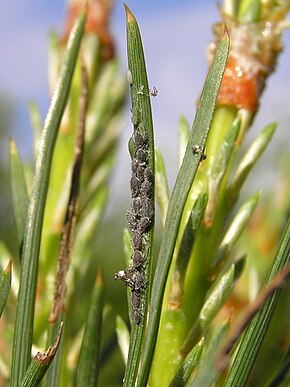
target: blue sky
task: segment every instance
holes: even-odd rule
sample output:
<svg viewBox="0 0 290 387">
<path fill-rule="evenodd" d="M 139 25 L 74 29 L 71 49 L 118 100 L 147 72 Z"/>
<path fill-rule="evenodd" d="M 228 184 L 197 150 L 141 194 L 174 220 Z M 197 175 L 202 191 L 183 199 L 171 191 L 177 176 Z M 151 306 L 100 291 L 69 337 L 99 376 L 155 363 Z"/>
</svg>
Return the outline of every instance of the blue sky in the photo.
<svg viewBox="0 0 290 387">
<path fill-rule="evenodd" d="M 177 124 L 180 114 L 184 114 L 191 124 L 194 117 L 195 105 L 207 72 L 207 64 L 205 56 L 206 48 L 212 37 L 210 25 L 220 20 L 215 1 L 166 0 L 132 0 L 126 2 L 137 18 L 141 28 L 151 86 L 156 86 L 159 92 L 158 97 L 152 100 L 156 133 L 156 141 L 163 151 L 168 169 L 176 174 L 177 152 Z M 26 105 L 31 98 L 39 104 L 44 117 L 48 107 L 47 65 L 48 33 L 53 28 L 62 33 L 65 10 L 65 2 L 57 0 L 47 2 L 31 0 L 21 2 L 2 0 L 0 16 L 1 59 L 0 66 L 0 94 L 7 94 L 13 103 L 16 117 L 10 130 L 17 143 L 24 158 L 29 158 L 31 135 Z M 279 60 L 278 71 L 268 82 L 269 87 L 263 95 L 262 106 L 249 137 L 251 138 L 265 125 L 276 119 L 281 122 L 272 150 L 283 145 L 289 125 L 289 101 L 290 79 L 289 71 L 290 45 L 289 31 L 285 33 L 287 48 Z M 125 17 L 123 2 L 118 1 L 113 14 L 112 27 L 124 75 L 126 72 Z M 128 110 L 120 150 L 121 164 L 128 162 L 126 143 L 131 130 L 130 123 L 130 115 Z"/>
</svg>

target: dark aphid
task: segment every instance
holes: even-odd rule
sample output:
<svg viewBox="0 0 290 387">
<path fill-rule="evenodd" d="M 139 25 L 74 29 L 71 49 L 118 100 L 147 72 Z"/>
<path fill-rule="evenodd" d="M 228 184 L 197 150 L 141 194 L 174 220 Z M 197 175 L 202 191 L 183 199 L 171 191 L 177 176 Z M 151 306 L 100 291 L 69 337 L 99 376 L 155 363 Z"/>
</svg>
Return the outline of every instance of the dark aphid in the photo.
<svg viewBox="0 0 290 387">
<path fill-rule="evenodd" d="M 140 213 L 141 216 L 144 217 L 148 218 L 151 220 L 153 217 L 154 213 L 154 209 L 153 205 L 151 201 L 148 197 L 142 197 L 142 207 Z"/>
<path fill-rule="evenodd" d="M 127 275 L 126 277 L 126 272 L 125 270 L 122 270 L 118 271 L 115 275 L 115 280 L 120 280 L 118 279 L 125 281 L 126 281 Z"/>
<path fill-rule="evenodd" d="M 132 307 L 132 311 L 134 320 L 136 324 L 140 324 L 142 317 L 141 308 L 141 299 L 140 292 L 138 291 L 133 291 L 132 289 L 131 295 L 131 299 L 130 297 Z"/>
<path fill-rule="evenodd" d="M 201 148 L 198 144 L 195 144 L 192 148 L 193 155 L 194 154 L 198 154 L 202 153 L 201 156 L 201 161 L 205 160 L 207 156 L 204 153 Z"/>
<path fill-rule="evenodd" d="M 142 181 L 144 180 L 144 174 L 145 170 L 144 166 L 140 165 L 139 165 L 136 171 L 136 175 L 139 180 Z"/>
<path fill-rule="evenodd" d="M 132 289 L 135 290 L 140 290 L 144 285 L 144 278 L 142 274 L 139 271 L 135 270 L 132 275 L 131 278 L 131 282 L 132 280 L 133 285 Z"/>
<path fill-rule="evenodd" d="M 131 301 L 133 310 L 135 310 L 139 309 L 141 304 L 140 293 L 135 291 L 132 291 L 131 294 Z"/>
<path fill-rule="evenodd" d="M 142 253 L 139 250 L 135 250 L 132 256 L 133 263 L 133 267 L 135 268 L 139 268 L 142 264 L 144 262 L 144 258 Z"/>
<path fill-rule="evenodd" d="M 138 132 L 135 132 L 134 134 L 134 138 L 136 149 L 138 149 L 145 148 L 147 144 L 147 138 L 142 135 Z"/>
<path fill-rule="evenodd" d="M 141 311 L 138 309 L 134 310 L 133 308 L 133 317 L 136 324 L 138 325 L 140 324 L 142 315 L 141 316 Z"/>
<path fill-rule="evenodd" d="M 137 159 L 133 158 L 132 161 L 131 166 L 132 168 L 132 172 L 135 173 L 137 172 L 138 164 L 139 166 Z"/>
<path fill-rule="evenodd" d="M 136 197 L 132 199 L 132 203 L 131 208 L 132 206 L 132 212 L 134 215 L 138 215 L 141 209 L 142 205 L 142 203 L 140 197 Z"/>
<path fill-rule="evenodd" d="M 136 230 L 137 224 L 137 223 L 136 219 L 134 215 L 131 211 L 127 211 L 126 214 L 128 225 L 131 231 L 132 231 Z"/>
<path fill-rule="evenodd" d="M 199 145 L 197 144 L 195 144 L 192 148 L 193 155 L 194 154 L 199 154 L 201 151 L 201 149 Z"/>
<path fill-rule="evenodd" d="M 141 186 L 139 179 L 137 179 L 137 177 L 133 175 L 131 178 L 130 184 L 131 186 L 131 193 L 132 197 L 135 197 L 139 195 Z"/>
<path fill-rule="evenodd" d="M 133 291 L 138 291 L 144 286 L 145 282 L 142 273 L 131 267 L 130 267 L 126 270 L 121 270 L 115 274 L 115 280 L 121 280 L 125 282 L 126 286 L 130 287 Z"/>
<path fill-rule="evenodd" d="M 150 170 L 147 166 L 144 171 L 144 178 L 149 181 L 153 180 L 152 179 L 152 175 Z"/>
<path fill-rule="evenodd" d="M 133 249 L 136 250 L 141 250 L 143 245 L 142 237 L 140 233 L 138 232 L 133 232 L 132 237 L 132 241 Z"/>
<path fill-rule="evenodd" d="M 145 180 L 141 183 L 140 194 L 146 196 L 151 196 L 152 190 L 152 185 L 150 181 L 149 180 Z"/>
<path fill-rule="evenodd" d="M 132 270 L 128 269 L 130 270 L 122 270 L 118 271 L 115 275 L 115 280 L 121 280 L 125 282 L 126 286 L 128 286 L 133 289 L 135 285 L 135 283 L 132 277 Z"/>
<path fill-rule="evenodd" d="M 151 221 L 150 219 L 146 217 L 142 217 L 139 221 L 137 225 L 137 229 L 142 235 L 145 232 L 149 231 L 149 230 L 151 227 Z"/>
<path fill-rule="evenodd" d="M 140 165 L 145 165 L 147 158 L 146 152 L 143 150 L 142 149 L 138 149 L 136 152 L 136 158 L 138 161 Z"/>
</svg>

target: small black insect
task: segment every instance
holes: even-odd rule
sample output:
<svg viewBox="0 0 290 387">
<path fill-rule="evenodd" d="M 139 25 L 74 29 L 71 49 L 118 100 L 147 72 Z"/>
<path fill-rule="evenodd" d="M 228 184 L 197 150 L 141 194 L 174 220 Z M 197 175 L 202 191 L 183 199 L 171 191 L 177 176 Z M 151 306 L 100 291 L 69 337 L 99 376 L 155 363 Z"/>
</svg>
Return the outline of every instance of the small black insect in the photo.
<svg viewBox="0 0 290 387">
<path fill-rule="evenodd" d="M 139 309 L 141 304 L 140 293 L 136 291 L 132 291 L 131 294 L 131 301 L 133 309 L 134 310 L 135 310 Z"/>
<path fill-rule="evenodd" d="M 197 144 L 193 146 L 192 149 L 193 154 L 198 154 L 202 153 L 201 157 L 201 161 L 205 160 L 207 156 L 204 153 L 201 148 L 198 144 Z"/>
<path fill-rule="evenodd" d="M 150 170 L 147 166 L 144 171 L 144 178 L 149 181 L 153 180 L 152 179 L 152 175 Z"/>
<path fill-rule="evenodd" d="M 149 231 L 149 230 L 151 227 L 151 221 L 150 219 L 146 217 L 142 217 L 139 221 L 137 225 L 137 229 L 142 235 L 145 232 Z"/>
<path fill-rule="evenodd" d="M 143 245 L 142 237 L 140 233 L 136 231 L 134 233 L 133 231 L 132 237 L 132 241 L 133 249 L 136 250 L 141 250 Z"/>
<path fill-rule="evenodd" d="M 138 172 L 137 171 L 137 167 L 138 169 L 139 164 L 137 160 L 138 159 L 133 158 L 132 161 L 131 166 L 133 174 L 134 173 Z"/>
<path fill-rule="evenodd" d="M 131 193 L 132 197 L 137 197 L 139 194 L 141 186 L 141 184 L 139 180 L 136 176 L 133 175 L 131 178 L 130 184 L 131 186 Z"/>
<path fill-rule="evenodd" d="M 139 325 L 141 322 L 142 315 L 140 310 L 138 309 L 134 310 L 133 308 L 133 317 L 136 324 Z"/>
<path fill-rule="evenodd" d="M 141 299 L 140 292 L 138 291 L 132 291 L 131 294 L 130 301 L 131 299 L 132 311 L 133 317 L 136 324 L 140 324 L 142 318 L 141 305 Z"/>
<path fill-rule="evenodd" d="M 197 154 L 201 152 L 201 150 L 200 146 L 196 144 L 196 145 L 193 146 L 192 149 L 193 154 Z"/>
<path fill-rule="evenodd" d="M 138 215 L 142 207 L 142 203 L 140 197 L 134 197 L 132 200 L 132 206 L 131 204 L 132 210 L 132 212 L 135 216 Z"/>
<path fill-rule="evenodd" d="M 151 196 L 152 190 L 152 185 L 150 181 L 148 180 L 144 180 L 141 184 L 140 193 L 141 195 L 146 196 Z"/>
<path fill-rule="evenodd" d="M 129 268 L 128 270 L 122 270 L 118 271 L 115 275 L 115 280 L 121 280 L 125 282 L 126 286 L 130 286 L 128 287 L 133 288 L 134 286 L 134 281 L 132 279 L 132 272 Z"/>
<path fill-rule="evenodd" d="M 147 160 L 147 156 L 145 151 L 142 149 L 138 149 L 136 152 L 136 158 L 138 161 L 140 166 L 141 165 L 145 165 Z"/>
<path fill-rule="evenodd" d="M 136 270 L 133 270 L 133 273 L 131 277 L 131 282 L 132 280 L 133 285 L 132 289 L 137 291 L 141 289 L 144 285 L 144 279 L 143 274 Z"/>
<path fill-rule="evenodd" d="M 142 197 L 142 207 L 140 212 L 140 216 L 142 217 L 146 217 L 147 218 L 152 219 L 154 214 L 154 209 L 153 205 L 151 201 L 148 197 Z"/>
<path fill-rule="evenodd" d="M 138 149 L 145 148 L 147 144 L 147 138 L 142 136 L 140 133 L 136 132 L 134 134 L 134 139 L 136 148 Z"/>
<path fill-rule="evenodd" d="M 130 287 L 132 290 L 139 291 L 144 285 L 144 278 L 142 274 L 143 273 L 141 273 L 135 269 L 129 267 L 127 270 L 121 270 L 115 274 L 115 280 L 121 280 L 125 282 L 126 286 Z"/>
<path fill-rule="evenodd" d="M 142 181 L 144 180 L 144 176 L 145 170 L 146 169 L 143 165 L 139 165 L 136 171 L 136 175 L 139 180 Z"/>
<path fill-rule="evenodd" d="M 143 264 L 144 260 L 143 254 L 138 250 L 135 250 L 132 256 L 133 266 L 135 269 L 140 267 Z"/>
<path fill-rule="evenodd" d="M 126 214 L 128 225 L 131 231 L 137 230 L 136 229 L 137 225 L 137 221 L 134 215 L 131 211 L 127 211 Z"/>
</svg>

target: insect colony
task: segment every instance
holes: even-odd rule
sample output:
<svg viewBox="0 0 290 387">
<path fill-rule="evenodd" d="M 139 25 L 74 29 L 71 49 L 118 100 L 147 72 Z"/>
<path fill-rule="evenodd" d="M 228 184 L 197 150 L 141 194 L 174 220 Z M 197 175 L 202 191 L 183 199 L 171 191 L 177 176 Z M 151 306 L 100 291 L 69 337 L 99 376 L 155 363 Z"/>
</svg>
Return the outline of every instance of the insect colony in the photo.
<svg viewBox="0 0 290 387">
<path fill-rule="evenodd" d="M 136 324 L 140 324 L 142 317 L 142 292 L 146 284 L 145 283 L 144 271 L 146 266 L 146 259 L 145 242 L 148 237 L 148 233 L 152 227 L 154 219 L 154 209 L 152 201 L 152 174 L 148 166 L 148 140 L 144 126 L 140 121 L 140 117 L 137 100 L 137 107 L 132 107 L 132 120 L 134 128 L 134 132 L 129 142 L 129 149 L 132 160 L 131 164 L 132 170 L 132 174 L 130 183 L 132 202 L 130 208 L 127 212 L 127 219 L 129 228 L 132 234 L 132 242 L 133 252 L 131 257 L 132 263 L 126 270 L 121 270 L 115 274 L 115 279 L 123 280 L 131 289 L 131 294 L 130 298 L 133 317 Z M 133 87 L 132 75 L 129 70 L 127 77 L 130 86 Z M 152 96 L 157 96 L 157 91 L 155 87 L 152 92 L 148 92 Z M 143 89 L 136 94 L 143 94 Z"/>
</svg>

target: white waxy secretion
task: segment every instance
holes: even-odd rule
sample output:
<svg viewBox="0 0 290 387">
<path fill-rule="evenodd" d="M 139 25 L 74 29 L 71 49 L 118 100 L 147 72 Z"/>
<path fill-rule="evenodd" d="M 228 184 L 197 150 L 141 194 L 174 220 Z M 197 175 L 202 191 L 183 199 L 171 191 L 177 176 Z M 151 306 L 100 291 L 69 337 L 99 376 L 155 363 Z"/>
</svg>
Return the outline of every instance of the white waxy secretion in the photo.
<svg viewBox="0 0 290 387">
<path fill-rule="evenodd" d="M 129 84 L 132 85 L 133 84 L 133 80 L 131 71 L 129 69 L 127 72 L 127 79 Z"/>
</svg>

